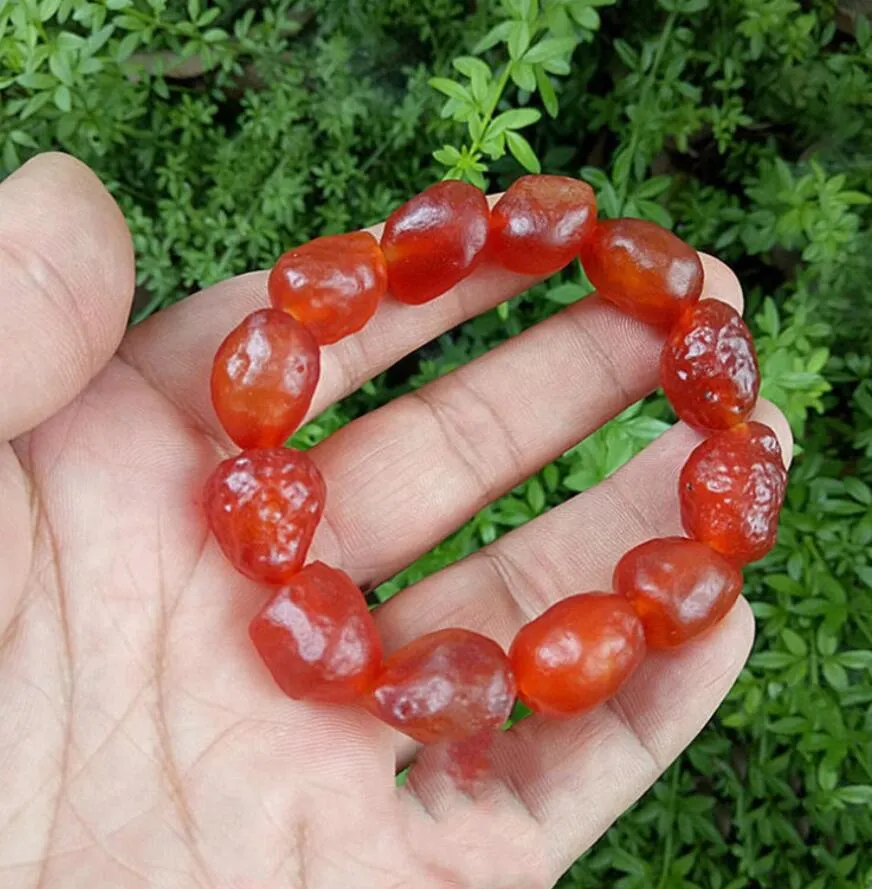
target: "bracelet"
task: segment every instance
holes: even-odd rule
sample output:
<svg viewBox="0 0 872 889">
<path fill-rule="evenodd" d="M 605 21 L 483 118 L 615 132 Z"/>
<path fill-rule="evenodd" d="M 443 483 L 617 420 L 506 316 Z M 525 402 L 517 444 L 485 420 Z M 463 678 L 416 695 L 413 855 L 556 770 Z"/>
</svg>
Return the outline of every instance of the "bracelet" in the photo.
<svg viewBox="0 0 872 889">
<path fill-rule="evenodd" d="M 210 528 L 229 562 L 245 576 L 279 588 L 250 624 L 250 638 L 280 688 L 291 698 L 361 706 L 420 743 L 481 741 L 504 725 L 518 696 L 532 711 L 552 716 L 579 714 L 614 696 L 650 650 L 671 650 L 707 632 L 727 614 L 742 590 L 742 566 L 764 556 L 774 545 L 787 477 L 778 441 L 771 428 L 748 419 L 759 395 L 760 375 L 753 339 L 739 313 L 715 299 L 700 300 L 704 271 L 695 250 L 655 223 L 630 218 L 597 221 L 595 194 L 587 184 L 567 177 L 540 175 L 518 178 L 491 210 L 481 190 L 459 181 L 440 181 L 398 208 L 388 217 L 380 243 L 367 231 L 318 238 L 281 256 L 267 282 L 271 306 L 248 315 L 218 348 L 211 377 L 212 400 L 221 424 L 242 452 L 220 464 L 207 482 L 203 501 Z M 507 655 L 495 641 L 465 629 L 444 629 L 426 635 L 385 657 L 374 620 L 360 589 L 339 568 L 304 560 L 325 504 L 326 485 L 310 456 L 282 446 L 306 416 L 319 376 L 319 349 L 363 328 L 387 293 L 409 306 L 430 302 L 454 286 L 485 261 L 525 275 L 550 276 L 578 257 L 596 290 L 625 313 L 665 331 L 659 379 L 677 417 L 708 436 L 693 450 L 679 474 L 679 499 L 685 536 L 652 539 L 627 552 L 615 567 L 611 592 L 591 592 L 565 598 L 519 630 Z"/>
</svg>

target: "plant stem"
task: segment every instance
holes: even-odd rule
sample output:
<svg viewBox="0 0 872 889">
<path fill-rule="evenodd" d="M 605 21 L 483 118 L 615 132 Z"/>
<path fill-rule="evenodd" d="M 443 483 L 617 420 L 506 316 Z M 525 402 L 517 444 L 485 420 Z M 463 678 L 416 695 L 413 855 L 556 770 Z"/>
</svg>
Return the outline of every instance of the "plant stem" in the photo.
<svg viewBox="0 0 872 889">
<path fill-rule="evenodd" d="M 483 119 L 482 124 L 481 133 L 478 139 L 474 141 L 470 149 L 470 154 L 475 156 L 476 161 L 480 155 L 481 147 L 486 136 L 488 129 L 500 100 L 509 80 L 512 63 L 511 61 L 506 64 L 498 82 L 498 86 L 493 99 Z"/>
</svg>

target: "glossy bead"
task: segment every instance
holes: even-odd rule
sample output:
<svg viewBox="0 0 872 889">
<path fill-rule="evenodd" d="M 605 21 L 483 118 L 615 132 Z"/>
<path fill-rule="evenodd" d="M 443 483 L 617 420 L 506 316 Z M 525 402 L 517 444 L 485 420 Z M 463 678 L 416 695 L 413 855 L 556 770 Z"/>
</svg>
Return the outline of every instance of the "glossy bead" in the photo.
<svg viewBox="0 0 872 889">
<path fill-rule="evenodd" d="M 366 692 L 379 671 L 382 653 L 378 632 L 362 593 L 346 574 L 321 562 L 314 562 L 302 569 L 269 601 L 251 623 L 249 631 L 253 643 L 280 688 L 290 697 L 338 703 L 356 703 Z"/>
<path fill-rule="evenodd" d="M 703 285 L 703 269 L 697 252 L 669 231 L 654 223 L 636 219 L 625 218 L 599 222 L 590 236 L 582 245 L 580 256 L 586 274 L 597 291 L 623 311 L 645 322 L 658 325 L 667 325 L 675 321 L 684 310 L 699 299 Z"/>
<path fill-rule="evenodd" d="M 394 211 L 386 222 L 381 242 L 381 246 L 387 261 L 389 288 L 395 298 L 407 304 L 422 304 L 440 296 L 470 274 L 481 259 L 488 235 L 489 209 L 485 196 L 480 190 L 464 182 L 449 180 L 433 185 Z"/>
<path fill-rule="evenodd" d="M 694 449 L 681 471 L 679 479 L 679 495 L 683 525 L 688 535 L 707 544 L 737 564 L 746 564 L 763 557 L 775 543 L 779 513 L 784 499 L 787 477 L 778 440 L 770 428 L 757 422 L 749 422 L 712 435 Z"/>
<path fill-rule="evenodd" d="M 645 641 L 642 623 L 625 597 L 603 593 L 591 593 L 569 597 L 559 602 L 521 629 L 513 642 L 509 655 L 521 700 L 535 712 L 553 715 L 567 715 L 580 713 L 595 707 L 614 695 L 641 662 L 645 653 Z"/>
<path fill-rule="evenodd" d="M 593 230 L 596 218 L 596 200 L 592 188 L 584 182 L 566 177 L 547 175 L 528 175 L 515 181 L 492 209 L 488 253 L 500 266 L 517 273 L 540 276 L 549 275 L 561 269 L 575 258 L 585 240 Z"/>
<path fill-rule="evenodd" d="M 509 716 L 515 697 L 515 685 L 508 659 L 497 643 L 476 633 L 461 629 L 446 629 L 423 636 L 395 652 L 385 660 L 382 670 L 373 687 L 370 709 L 381 720 L 420 742 L 455 741 L 500 727 Z"/>
<path fill-rule="evenodd" d="M 760 374 L 752 335 L 738 312 L 729 305 L 714 299 L 705 299 L 688 309 L 669 331 L 662 353 L 660 370 L 662 386 L 678 417 L 695 428 L 705 431 L 725 429 L 744 421 L 753 410 L 760 389 Z"/>
<path fill-rule="evenodd" d="M 271 271 L 268 282 L 269 297 L 273 306 L 290 314 L 303 324 L 320 344 L 334 343 L 346 336 L 360 330 L 374 314 L 387 288 L 387 266 L 377 240 L 369 232 L 360 231 L 348 234 L 321 237 L 285 253 Z"/>
<path fill-rule="evenodd" d="M 648 647 L 652 649 L 672 649 L 705 632 L 719 622 L 731 609 L 742 589 L 742 575 L 738 568 L 707 545 L 680 536 L 650 540 L 628 551 L 619 561 L 614 572 L 613 587 L 617 593 L 626 597 L 642 621 Z"/>
<path fill-rule="evenodd" d="M 320 372 L 319 348 L 310 333 L 291 316 L 273 309 L 264 309 L 249 315 L 227 337 L 216 352 L 211 379 L 211 390 L 213 405 L 220 422 L 231 439 L 242 448 L 277 447 L 283 444 L 303 420 L 311 403 Z"/>
<path fill-rule="evenodd" d="M 237 570 L 253 579 L 270 584 L 286 584 L 300 569 L 323 511 L 326 494 L 323 478 L 312 460 L 304 453 L 282 448 L 248 450 L 219 464 L 207 482 L 204 494 L 204 504 L 209 524 L 224 554 Z"/>
</svg>

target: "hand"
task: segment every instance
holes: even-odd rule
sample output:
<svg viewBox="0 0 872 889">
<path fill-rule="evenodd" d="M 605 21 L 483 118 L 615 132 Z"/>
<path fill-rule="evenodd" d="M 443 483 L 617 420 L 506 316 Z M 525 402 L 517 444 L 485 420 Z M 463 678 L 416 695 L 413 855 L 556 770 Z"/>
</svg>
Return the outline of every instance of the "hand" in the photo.
<svg viewBox="0 0 872 889">
<path fill-rule="evenodd" d="M 247 641 L 247 625 L 266 593 L 231 570 L 207 532 L 197 501 L 203 481 L 219 459 L 231 452 L 209 404 L 208 376 L 215 347 L 244 315 L 265 303 L 265 274 L 256 272 L 216 285 L 124 334 L 133 287 L 133 254 L 124 221 L 108 194 L 85 167 L 63 155 L 44 155 L 28 164 L 0 186 L 0 342 L 5 385 L 0 414 L 0 475 L 0 887 L 6 889 L 103 887 L 357 889 L 536 889 L 546 887 L 644 791 L 702 727 L 734 681 L 752 644 L 752 616 L 744 599 L 712 634 L 672 656 L 652 656 L 613 703 L 566 722 L 531 718 L 497 739 L 493 776 L 473 800 L 454 789 L 434 757 L 424 756 L 405 787 L 395 790 L 394 774 L 413 754 L 410 743 L 364 713 L 283 698 Z M 366 589 L 388 578 L 473 515 L 656 385 L 658 335 L 593 296 L 454 373 L 348 425 L 312 452 L 329 485 L 328 507 L 311 554 L 345 570 Z M 698 437 L 679 424 L 609 480 L 392 599 L 377 616 L 388 649 L 441 626 L 468 626 L 507 646 L 518 627 L 562 595 L 607 587 L 616 558 L 647 537 L 679 532 L 676 473 Z M 387 301 L 363 333 L 325 350 L 314 414 L 434 336 L 528 287 L 529 279 L 484 269 L 451 293 L 419 309 Z M 707 294 L 742 304 L 735 276 L 716 260 L 704 256 Z M 780 414 L 765 402 L 758 411 L 791 453 L 788 427 Z"/>
</svg>

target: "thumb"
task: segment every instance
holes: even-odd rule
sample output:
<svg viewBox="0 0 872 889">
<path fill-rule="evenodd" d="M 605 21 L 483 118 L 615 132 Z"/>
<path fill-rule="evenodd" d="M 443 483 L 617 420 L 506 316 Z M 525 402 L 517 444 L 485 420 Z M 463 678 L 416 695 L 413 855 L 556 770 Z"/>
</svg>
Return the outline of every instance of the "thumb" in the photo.
<svg viewBox="0 0 872 889">
<path fill-rule="evenodd" d="M 68 404 L 105 365 L 119 344 L 128 318 L 134 286 L 133 246 L 122 215 L 111 196 L 88 168 L 69 156 L 54 153 L 37 156 L 0 185 L 0 353 L 3 357 L 4 398 L 0 401 L 0 441 L 9 440 L 37 425 Z"/>
</svg>

